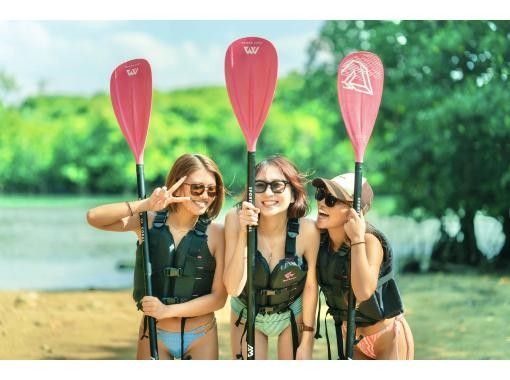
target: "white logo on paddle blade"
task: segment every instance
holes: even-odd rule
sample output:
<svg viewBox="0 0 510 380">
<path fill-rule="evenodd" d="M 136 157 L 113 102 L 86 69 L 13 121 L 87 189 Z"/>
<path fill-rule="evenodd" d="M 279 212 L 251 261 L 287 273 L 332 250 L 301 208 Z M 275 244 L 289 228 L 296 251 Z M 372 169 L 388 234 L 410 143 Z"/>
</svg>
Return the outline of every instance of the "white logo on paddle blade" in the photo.
<svg viewBox="0 0 510 380">
<path fill-rule="evenodd" d="M 133 68 L 131 69 L 126 69 L 126 73 L 127 71 L 128 76 L 135 76 L 137 74 L 138 70 L 138 68 Z"/>
<path fill-rule="evenodd" d="M 257 54 L 259 47 L 251 46 L 245 46 L 243 47 L 246 53 L 246 54 L 253 55 Z"/>
<path fill-rule="evenodd" d="M 370 95 L 373 95 L 373 91 L 372 86 L 370 80 L 369 71 L 363 62 L 354 59 L 347 62 L 344 66 L 341 71 L 341 75 L 345 77 L 342 81 L 343 86 L 345 89 L 352 90 Z"/>
<path fill-rule="evenodd" d="M 253 346 L 249 345 L 247 345 L 247 355 L 248 357 L 252 357 L 254 354 L 254 350 Z"/>
</svg>

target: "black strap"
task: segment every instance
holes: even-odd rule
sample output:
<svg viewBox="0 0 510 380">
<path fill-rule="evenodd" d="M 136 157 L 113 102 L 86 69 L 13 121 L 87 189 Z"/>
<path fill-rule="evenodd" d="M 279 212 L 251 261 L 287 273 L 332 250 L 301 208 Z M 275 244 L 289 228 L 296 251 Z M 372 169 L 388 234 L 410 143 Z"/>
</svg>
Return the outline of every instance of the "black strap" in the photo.
<svg viewBox="0 0 510 380">
<path fill-rule="evenodd" d="M 181 342 L 180 340 L 181 348 L 181 360 L 190 360 L 192 359 L 191 355 L 189 355 L 185 356 L 184 349 L 184 330 L 187 317 L 182 317 L 181 320 Z"/>
<path fill-rule="evenodd" d="M 247 323 L 244 323 L 244 327 L 243 332 L 241 336 L 240 343 L 240 351 L 237 355 L 236 353 L 236 359 L 241 360 L 245 359 L 244 358 L 242 352 L 242 344 L 243 338 L 247 331 Z M 237 328 L 241 323 L 242 317 L 243 317 L 243 313 L 246 309 L 247 308 L 243 308 L 242 310 L 241 308 L 240 314 L 238 318 L 234 324 Z"/>
<path fill-rule="evenodd" d="M 285 247 L 285 258 L 293 258 L 296 254 L 296 238 L 299 233 L 299 222 L 297 218 L 289 218 L 287 225 L 287 233 Z"/>
<path fill-rule="evenodd" d="M 294 313 L 292 309 L 290 309 L 291 329 L 292 337 L 293 357 L 294 361 L 296 358 L 297 351 L 299 339 L 298 332 L 297 324 Z"/>
<path fill-rule="evenodd" d="M 320 288 L 318 296 L 319 305 L 317 315 L 316 322 L 317 330 L 314 336 L 315 339 L 323 338 L 322 337 L 320 334 L 320 320 L 321 304 L 321 300 L 320 295 L 322 291 L 323 294 L 322 288 Z"/>
<path fill-rule="evenodd" d="M 329 338 L 327 322 L 326 320 L 328 313 L 329 315 L 329 311 L 328 309 L 324 318 L 324 322 L 326 335 L 327 346 L 328 356 L 328 360 L 331 360 L 331 351 Z"/>
<path fill-rule="evenodd" d="M 144 339 L 145 338 L 149 338 L 148 334 L 147 336 L 148 324 L 148 316 L 144 316 L 144 326 L 143 330 L 142 335 L 140 338 L 140 341 Z M 141 309 L 142 308 L 138 309 L 141 310 Z"/>
<path fill-rule="evenodd" d="M 164 227 L 166 224 L 166 222 L 168 215 L 167 209 L 163 211 L 158 211 L 156 215 L 153 223 L 153 227 L 158 229 Z"/>
<path fill-rule="evenodd" d="M 341 360 L 345 360 L 347 359 L 344 353 L 343 335 L 342 326 L 342 322 L 341 320 L 337 321 L 335 319 L 335 327 L 336 333 L 337 347 L 338 359 Z"/>
<path fill-rule="evenodd" d="M 207 218 L 209 217 L 200 216 L 194 227 L 194 231 L 196 235 L 201 236 L 207 235 L 206 234 L 206 232 L 208 227 L 212 220 L 213 219 Z"/>
</svg>

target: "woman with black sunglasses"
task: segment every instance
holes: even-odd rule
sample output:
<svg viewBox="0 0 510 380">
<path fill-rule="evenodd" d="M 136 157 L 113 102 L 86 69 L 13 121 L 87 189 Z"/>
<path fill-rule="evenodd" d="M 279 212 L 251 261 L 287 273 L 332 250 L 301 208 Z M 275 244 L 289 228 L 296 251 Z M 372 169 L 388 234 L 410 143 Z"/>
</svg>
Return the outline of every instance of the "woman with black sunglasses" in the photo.
<svg viewBox="0 0 510 380">
<path fill-rule="evenodd" d="M 255 260 L 254 284 L 256 296 L 255 341 L 255 359 L 267 359 L 268 349 L 268 336 L 277 337 L 278 341 L 277 353 L 279 359 L 312 359 L 314 322 L 318 291 L 315 272 L 316 256 L 319 244 L 319 233 L 314 224 L 313 220 L 304 218 L 308 208 L 308 203 L 304 183 L 304 177 L 288 159 L 280 156 L 274 156 L 257 164 L 255 172 L 255 205 L 244 201 L 226 215 L 225 224 L 226 243 L 224 281 L 227 290 L 231 296 L 231 345 L 233 358 L 246 358 L 246 343 L 247 291 L 246 287 L 247 265 L 247 226 L 257 226 L 257 249 Z"/>
<path fill-rule="evenodd" d="M 224 259 L 224 233 L 222 224 L 210 223 L 220 212 L 224 198 L 223 180 L 217 165 L 208 157 L 198 154 L 184 154 L 177 159 L 167 175 L 165 186 L 156 188 L 147 199 L 109 204 L 88 210 L 87 219 L 92 226 L 103 230 L 120 232 L 133 231 L 138 238 L 135 269 L 133 298 L 144 315 L 140 328 L 138 344 L 137 359 L 151 359 L 147 335 L 146 315 L 157 319 L 158 350 L 160 359 L 218 359 L 218 336 L 214 312 L 224 306 L 227 296 L 222 280 Z M 140 223 L 139 213 L 148 212 L 150 254 L 153 296 L 145 296 Z"/>
<path fill-rule="evenodd" d="M 353 209 L 354 173 L 345 173 L 331 179 L 317 178 L 311 182 L 316 188 L 315 198 L 318 203 L 317 227 L 322 231 L 317 263 L 317 275 L 319 284 L 329 308 L 327 314 L 334 316 L 337 344 L 339 358 L 344 358 L 344 344 L 346 332 L 348 283 L 349 265 L 351 269 L 351 285 L 357 301 L 355 319 L 356 324 L 354 354 L 354 359 L 414 359 L 414 343 L 411 331 L 403 315 L 403 307 L 399 292 L 392 273 L 392 250 L 387 238 L 378 230 L 370 224 L 365 222 L 364 216 L 370 208 L 373 198 L 373 190 L 364 177 L 362 183 L 361 207 L 362 211 L 360 215 Z M 319 328 L 319 306 L 316 338 L 320 337 Z M 328 338 L 328 359 L 332 358 Z"/>
</svg>

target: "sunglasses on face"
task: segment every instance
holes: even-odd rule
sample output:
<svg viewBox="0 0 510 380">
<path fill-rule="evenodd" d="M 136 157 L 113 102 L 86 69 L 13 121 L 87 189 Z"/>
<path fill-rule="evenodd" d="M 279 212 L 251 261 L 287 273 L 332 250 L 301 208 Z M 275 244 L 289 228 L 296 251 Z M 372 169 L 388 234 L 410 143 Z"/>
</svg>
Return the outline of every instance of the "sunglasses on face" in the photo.
<svg viewBox="0 0 510 380">
<path fill-rule="evenodd" d="M 207 195 L 212 198 L 216 196 L 217 192 L 216 185 L 212 185 L 206 186 L 204 184 L 200 183 L 184 183 L 185 185 L 189 185 L 190 187 L 190 192 L 192 196 L 200 196 L 205 192 L 203 191 L 207 191 Z"/>
<path fill-rule="evenodd" d="M 277 193 L 282 193 L 286 190 L 286 185 L 290 182 L 283 180 L 277 180 L 270 182 L 268 182 L 260 180 L 256 180 L 255 183 L 255 192 L 258 193 L 264 193 L 269 185 L 270 187 L 272 192 L 276 194 Z"/>
<path fill-rule="evenodd" d="M 342 203 L 347 205 L 352 208 L 352 203 L 341 200 L 335 197 L 328 192 L 327 192 L 325 188 L 321 187 L 317 187 L 316 190 L 315 195 L 315 199 L 318 201 L 325 200 L 325 203 L 327 207 L 333 207 L 338 203 Z"/>
</svg>

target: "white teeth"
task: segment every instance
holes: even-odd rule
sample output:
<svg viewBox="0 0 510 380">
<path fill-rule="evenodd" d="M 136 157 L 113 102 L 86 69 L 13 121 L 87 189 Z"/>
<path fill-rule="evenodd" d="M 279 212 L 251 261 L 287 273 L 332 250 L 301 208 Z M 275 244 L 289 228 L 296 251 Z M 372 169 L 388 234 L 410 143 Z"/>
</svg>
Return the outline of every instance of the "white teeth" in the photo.
<svg viewBox="0 0 510 380">
<path fill-rule="evenodd" d="M 279 203 L 276 201 L 266 201 L 261 203 L 265 206 L 273 206 Z"/>
<path fill-rule="evenodd" d="M 200 207 L 205 207 L 206 205 L 206 203 L 205 202 L 193 201 L 194 203 Z"/>
</svg>

